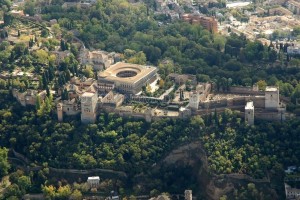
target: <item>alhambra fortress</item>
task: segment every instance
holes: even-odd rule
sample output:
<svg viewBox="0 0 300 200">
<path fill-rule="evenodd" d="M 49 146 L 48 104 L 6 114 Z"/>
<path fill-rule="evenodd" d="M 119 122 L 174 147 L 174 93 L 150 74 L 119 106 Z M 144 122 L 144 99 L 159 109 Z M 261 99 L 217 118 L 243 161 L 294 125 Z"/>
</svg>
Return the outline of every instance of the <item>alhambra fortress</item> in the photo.
<svg viewBox="0 0 300 200">
<path fill-rule="evenodd" d="M 173 81 L 174 85 L 159 97 L 151 97 L 142 95 L 143 88 L 147 87 L 158 88 L 157 83 L 160 78 L 158 72 L 158 68 L 154 66 L 147 66 L 120 62 L 116 54 L 99 51 L 90 51 L 85 49 L 80 55 L 80 59 L 81 64 L 91 64 L 97 72 L 97 79 L 81 77 L 72 77 L 70 81 L 57 91 L 51 91 L 54 97 L 54 101 L 56 105 L 58 121 L 63 122 L 64 116 L 81 115 L 81 123 L 95 123 L 98 114 L 104 111 L 117 114 L 121 116 L 128 117 L 142 118 L 149 122 L 163 118 L 188 118 L 195 115 L 205 115 L 215 112 L 223 112 L 226 108 L 240 111 L 239 113 L 245 120 L 245 124 L 254 125 L 254 118 L 275 121 L 282 121 L 292 116 L 286 113 L 285 100 L 280 97 L 278 88 L 274 86 L 270 86 L 266 87 L 265 91 L 260 91 L 257 86 L 250 87 L 230 87 L 228 91 L 224 92 L 216 92 L 214 83 L 198 83 L 194 75 L 184 74 L 170 74 L 169 79 Z M 36 104 L 37 95 L 43 101 L 46 96 L 46 91 L 30 90 L 23 92 L 16 89 L 12 89 L 13 96 L 24 106 Z M 62 99 L 63 91 L 67 91 L 68 99 Z M 187 82 L 191 83 L 191 91 L 186 89 Z M 175 96 L 171 98 L 170 92 L 174 92 Z M 178 89 L 175 89 L 175 84 L 179 85 Z M 58 56 L 58 59 L 63 59 L 63 56 Z"/>
</svg>

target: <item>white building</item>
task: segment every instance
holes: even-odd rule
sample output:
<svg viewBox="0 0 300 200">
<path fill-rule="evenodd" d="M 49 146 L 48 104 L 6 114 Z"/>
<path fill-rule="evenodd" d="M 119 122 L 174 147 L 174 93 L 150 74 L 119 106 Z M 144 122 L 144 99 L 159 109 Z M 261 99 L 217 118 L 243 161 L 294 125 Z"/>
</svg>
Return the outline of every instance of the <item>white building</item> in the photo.
<svg viewBox="0 0 300 200">
<path fill-rule="evenodd" d="M 249 125 L 254 125 L 254 108 L 253 101 L 250 101 L 249 103 L 248 101 L 245 107 L 245 123 Z"/>
<path fill-rule="evenodd" d="M 96 119 L 96 115 L 98 98 L 98 93 L 96 92 L 85 92 L 81 97 L 81 121 L 84 123 L 95 123 Z"/>
<path fill-rule="evenodd" d="M 92 177 L 88 177 L 88 178 L 87 182 L 91 188 L 97 188 L 99 186 L 100 182 L 100 177 L 98 176 L 94 176 Z"/>
</svg>

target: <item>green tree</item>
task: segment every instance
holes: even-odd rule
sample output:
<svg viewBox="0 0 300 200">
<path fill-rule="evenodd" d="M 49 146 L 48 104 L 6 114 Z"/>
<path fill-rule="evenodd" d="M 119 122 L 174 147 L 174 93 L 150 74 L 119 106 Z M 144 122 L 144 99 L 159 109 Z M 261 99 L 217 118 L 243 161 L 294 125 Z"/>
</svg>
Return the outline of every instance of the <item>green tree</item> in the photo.
<svg viewBox="0 0 300 200">
<path fill-rule="evenodd" d="M 261 80 L 256 83 L 258 86 L 259 90 L 263 90 L 263 92 L 266 88 L 267 84 L 265 80 Z"/>
<path fill-rule="evenodd" d="M 21 176 L 18 180 L 17 184 L 24 195 L 29 188 L 30 190 L 31 185 L 31 182 L 30 177 L 26 176 Z"/>
<path fill-rule="evenodd" d="M 8 149 L 4 148 L 6 147 L 2 148 L 0 146 L 0 178 L 1 178 L 6 175 L 8 174 L 8 170 L 10 169 L 10 165 L 8 161 Z"/>
<path fill-rule="evenodd" d="M 91 66 L 86 66 L 86 68 L 82 70 L 82 73 L 88 78 L 94 78 L 94 74 L 93 70 Z"/>
<path fill-rule="evenodd" d="M 60 186 L 57 190 L 57 195 L 58 199 L 68 199 L 72 193 L 71 191 L 71 187 L 68 185 L 64 186 Z"/>
<path fill-rule="evenodd" d="M 9 10 L 12 4 L 12 1 L 10 0 L 2 0 L 0 3 L 0 10 L 2 10 L 6 12 Z"/>
<path fill-rule="evenodd" d="M 48 198 L 53 199 L 56 197 L 56 188 L 52 185 L 48 186 L 42 186 L 42 190 L 44 195 Z"/>
<path fill-rule="evenodd" d="M 82 198 L 82 194 L 79 190 L 75 189 L 70 196 L 70 200 L 81 200 Z"/>
<path fill-rule="evenodd" d="M 49 63 L 48 58 L 48 54 L 45 50 L 41 49 L 39 50 L 37 50 L 34 55 L 35 55 L 35 58 L 36 56 L 38 62 L 42 64 L 47 64 Z"/>
<path fill-rule="evenodd" d="M 297 85 L 292 94 L 292 97 L 291 98 L 293 103 L 300 103 L 299 100 L 300 102 L 299 98 L 300 100 L 300 84 L 297 84 Z"/>
<path fill-rule="evenodd" d="M 15 198 L 20 199 L 22 195 L 22 194 L 20 190 L 18 185 L 16 184 L 13 184 L 9 185 L 4 191 L 4 195 L 3 193 L 4 199 L 10 199 L 8 198 L 17 199 Z"/>
<path fill-rule="evenodd" d="M 36 110 L 39 110 L 41 108 L 42 100 L 41 102 L 41 97 L 38 95 L 37 94 L 36 101 Z"/>
<path fill-rule="evenodd" d="M 24 9 L 24 13 L 29 15 L 30 16 L 34 16 L 35 12 L 35 1 L 33 0 L 28 0 L 25 2 Z"/>
</svg>

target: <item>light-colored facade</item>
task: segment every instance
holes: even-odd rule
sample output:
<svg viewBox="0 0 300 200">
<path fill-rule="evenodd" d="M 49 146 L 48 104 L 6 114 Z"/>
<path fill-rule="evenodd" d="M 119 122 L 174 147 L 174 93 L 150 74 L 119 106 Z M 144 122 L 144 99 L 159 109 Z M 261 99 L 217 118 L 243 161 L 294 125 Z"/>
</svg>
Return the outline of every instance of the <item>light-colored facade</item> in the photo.
<svg viewBox="0 0 300 200">
<path fill-rule="evenodd" d="M 83 78 L 73 77 L 70 81 L 70 82 L 65 85 L 63 89 L 58 92 L 59 96 L 60 94 L 61 96 L 65 89 L 66 90 L 68 95 L 67 99 L 61 100 L 61 98 L 56 99 L 57 105 L 57 111 L 58 119 L 59 119 L 63 120 L 63 116 L 64 114 L 68 116 L 76 115 L 80 113 L 81 113 L 81 111 L 80 98 L 86 93 L 97 93 L 97 85 L 95 80 L 90 78 L 88 79 L 87 80 L 84 76 Z M 57 104 L 61 104 L 61 106 L 59 105 Z M 62 117 L 59 116 L 62 115 Z"/>
<path fill-rule="evenodd" d="M 78 102 L 75 98 L 73 98 L 69 100 L 65 100 L 62 102 L 63 106 L 62 109 L 63 113 L 64 113 L 69 116 L 76 115 L 80 113 L 80 108 Z"/>
<path fill-rule="evenodd" d="M 121 106 L 123 102 L 125 99 L 124 95 L 116 93 L 115 93 L 112 91 L 110 91 L 101 101 L 101 105 L 105 107 L 111 107 L 115 108 Z"/>
<path fill-rule="evenodd" d="M 277 110 L 279 107 L 280 100 L 279 99 L 279 91 L 277 87 L 272 86 L 268 86 L 267 88 L 266 86 L 265 95 L 265 109 L 270 110 Z"/>
<path fill-rule="evenodd" d="M 36 100 L 38 95 L 42 101 L 45 99 L 46 95 L 46 91 L 44 89 L 43 91 L 31 90 L 30 89 L 25 92 L 20 92 L 19 90 L 15 89 L 13 89 L 12 93 L 13 95 L 18 101 L 22 106 L 29 106 L 27 105 L 35 106 L 36 104 Z"/>
<path fill-rule="evenodd" d="M 300 189 L 294 188 L 293 188 L 289 185 L 285 183 L 285 189 L 286 199 L 289 200 L 299 200 L 300 198 Z"/>
<path fill-rule="evenodd" d="M 245 123 L 249 125 L 254 125 L 254 108 L 253 101 L 250 101 L 249 103 L 248 101 L 245 107 Z"/>
<path fill-rule="evenodd" d="M 88 8 L 93 4 L 89 3 L 73 2 L 65 2 L 62 6 L 63 9 L 68 9 L 74 7 L 79 8 L 77 9 L 81 8 L 85 8 L 84 9 Z"/>
<path fill-rule="evenodd" d="M 90 188 L 98 188 L 100 184 L 100 177 L 98 176 L 94 176 L 92 177 L 88 177 L 87 183 L 89 184 Z"/>
<path fill-rule="evenodd" d="M 193 110 L 198 110 L 199 106 L 199 92 L 195 91 L 190 93 L 189 103 L 189 107 Z"/>
<path fill-rule="evenodd" d="M 81 97 L 81 121 L 84 123 L 95 123 L 96 119 L 97 110 L 98 94 L 97 92 L 85 92 Z"/>
<path fill-rule="evenodd" d="M 199 102 L 205 102 L 208 96 L 211 91 L 211 84 L 209 83 L 201 83 L 196 86 L 196 90 L 191 92 L 190 91 L 189 102 L 189 108 L 195 111 L 199 109 Z"/>
<path fill-rule="evenodd" d="M 192 190 L 185 190 L 185 200 L 192 200 Z"/>
<path fill-rule="evenodd" d="M 91 64 L 95 70 L 101 70 L 109 68 L 114 62 L 114 58 L 113 55 L 103 51 L 90 51 L 86 49 L 84 49 L 80 54 L 79 59 L 82 65 L 83 64 Z"/>
<path fill-rule="evenodd" d="M 113 88 L 122 93 L 135 94 L 141 91 L 143 86 L 156 80 L 157 72 L 157 68 L 152 66 L 145 66 L 141 65 L 119 62 L 102 72 L 98 73 L 98 87 L 101 88 L 106 87 L 107 91 L 109 91 L 109 88 Z"/>
</svg>

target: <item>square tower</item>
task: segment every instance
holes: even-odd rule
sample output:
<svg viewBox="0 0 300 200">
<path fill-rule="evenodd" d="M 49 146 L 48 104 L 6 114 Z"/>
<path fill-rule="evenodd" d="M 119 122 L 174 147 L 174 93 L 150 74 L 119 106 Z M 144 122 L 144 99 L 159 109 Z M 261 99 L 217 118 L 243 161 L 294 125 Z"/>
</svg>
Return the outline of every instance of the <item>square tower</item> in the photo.
<svg viewBox="0 0 300 200">
<path fill-rule="evenodd" d="M 248 101 L 245 107 L 245 123 L 249 125 L 254 125 L 254 108 L 253 101 L 250 101 L 249 103 Z"/>
<path fill-rule="evenodd" d="M 189 103 L 189 107 L 193 110 L 198 110 L 199 106 L 199 94 L 196 90 L 195 92 L 191 92 L 190 94 Z"/>
<path fill-rule="evenodd" d="M 97 92 L 93 93 L 94 92 L 85 92 L 81 97 L 81 121 L 84 123 L 95 123 L 96 119 L 97 105 L 98 100 L 98 96 Z"/>
<path fill-rule="evenodd" d="M 273 86 L 271 87 L 266 87 L 265 94 L 265 109 L 272 110 L 277 110 L 277 109 L 279 106 L 279 91 L 277 87 Z"/>
<path fill-rule="evenodd" d="M 57 113 L 58 121 L 61 122 L 63 121 L 63 104 L 62 103 L 58 103 L 57 106 Z"/>
<path fill-rule="evenodd" d="M 192 200 L 192 190 L 185 190 L 185 200 Z"/>
</svg>

